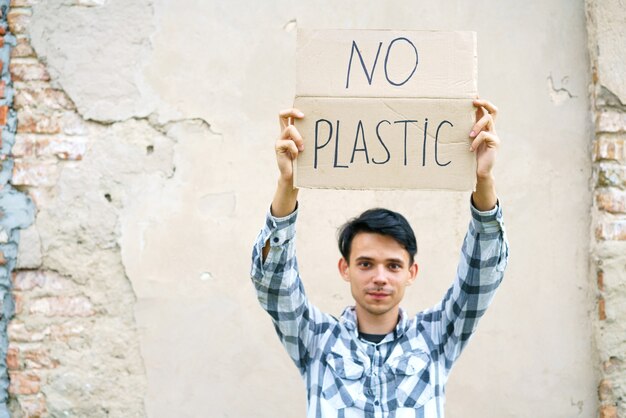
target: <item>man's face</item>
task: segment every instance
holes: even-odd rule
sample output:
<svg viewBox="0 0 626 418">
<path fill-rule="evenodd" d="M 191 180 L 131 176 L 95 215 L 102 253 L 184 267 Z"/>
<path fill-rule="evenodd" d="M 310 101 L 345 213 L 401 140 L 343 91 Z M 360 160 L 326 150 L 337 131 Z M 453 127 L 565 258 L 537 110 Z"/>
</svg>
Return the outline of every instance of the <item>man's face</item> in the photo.
<svg viewBox="0 0 626 418">
<path fill-rule="evenodd" d="M 339 270 L 341 275 L 351 286 L 351 291 L 356 303 L 357 313 L 361 316 L 397 315 L 398 307 L 404 295 L 405 288 L 413 282 L 417 274 L 418 268 L 417 263 L 411 263 L 408 251 L 399 243 L 389 236 L 374 233 L 360 232 L 354 237 L 351 246 L 349 263 L 343 257 L 339 262 Z"/>
</svg>

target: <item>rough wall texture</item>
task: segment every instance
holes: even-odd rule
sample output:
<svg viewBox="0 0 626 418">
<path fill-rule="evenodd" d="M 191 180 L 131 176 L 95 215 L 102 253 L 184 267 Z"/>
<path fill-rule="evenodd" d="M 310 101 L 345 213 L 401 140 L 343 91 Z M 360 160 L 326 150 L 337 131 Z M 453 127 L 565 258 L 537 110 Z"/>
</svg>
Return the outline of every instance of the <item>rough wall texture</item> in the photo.
<svg viewBox="0 0 626 418">
<path fill-rule="evenodd" d="M 9 320 L 20 306 L 15 302 L 11 292 L 11 276 L 18 260 L 18 246 L 21 231 L 21 248 L 29 242 L 22 230 L 32 224 L 35 212 L 35 208 L 30 198 L 13 188 L 11 178 L 15 161 L 12 151 L 16 140 L 17 116 L 14 107 L 15 91 L 9 70 L 13 51 L 17 48 L 17 41 L 13 33 L 15 29 L 12 17 L 9 13 L 9 1 L 0 1 L 0 116 L 1 142 L 0 158 L 2 166 L 0 174 L 0 337 L 0 417 L 9 417 L 8 404 L 9 376 L 11 380 L 11 389 L 15 388 L 16 382 L 21 378 L 28 378 L 23 375 L 15 375 L 10 363 L 11 357 L 7 332 Z M 24 384 L 38 384 L 31 381 Z"/>
<path fill-rule="evenodd" d="M 145 0 L 13 0 L 9 23 L 16 37 L 11 64 L 18 129 L 12 153 L 14 186 L 29 195 L 38 207 L 34 225 L 23 231 L 12 284 L 17 310 L 9 328 L 10 346 L 7 359 L 11 377 L 11 408 L 15 416 L 302 417 L 305 399 L 301 379 L 278 343 L 268 317 L 259 308 L 248 279 L 250 246 L 270 201 L 276 176 L 271 145 L 277 133 L 276 111 L 291 104 L 294 84 L 295 27 L 382 28 L 477 30 L 479 41 L 479 87 L 482 94 L 500 107 L 499 131 L 505 143 L 497 173 L 513 254 L 503 287 L 448 383 L 448 418 L 557 417 L 592 417 L 597 410 L 595 352 L 590 340 L 594 293 L 588 282 L 590 175 L 588 110 L 585 25 L 583 0 L 548 0 L 530 8 L 524 3 L 486 0 L 449 2 L 436 6 L 404 0 L 364 3 L 355 0 L 306 2 L 233 0 L 228 2 Z M 309 296 L 321 309 L 336 314 L 352 299 L 335 270 L 335 227 L 369 206 L 386 206 L 406 214 L 418 232 L 420 279 L 404 302 L 410 313 L 434 304 L 448 287 L 468 218 L 467 194 L 414 192 L 336 192 L 307 190 L 302 192 L 299 231 L 300 264 Z"/>
<path fill-rule="evenodd" d="M 19 270 L 13 276 L 13 293 L 16 304 L 15 315 L 9 327 L 8 367 L 11 379 L 12 413 L 16 416 L 144 416 L 145 372 L 140 354 L 133 312 L 134 294 L 125 273 L 117 240 L 119 228 L 119 208 L 125 200 L 135 178 L 142 175 L 169 176 L 172 170 L 172 143 L 145 120 L 130 120 L 104 125 L 86 122 L 78 107 L 49 72 L 49 68 L 32 47 L 28 30 L 37 1 L 13 1 L 8 17 L 10 30 L 17 38 L 10 67 L 15 89 L 15 108 L 17 112 L 17 134 L 12 153 L 15 160 L 12 184 L 30 195 L 37 205 L 36 223 L 24 232 L 17 265 Z M 89 6 L 85 1 L 52 4 L 60 14 Z M 75 68 L 64 69 L 68 77 L 93 77 L 93 72 Z M 67 45 L 82 45 L 87 41 L 75 39 Z M 114 95 L 102 84 L 97 88 Z M 95 78 L 101 80 L 106 72 Z"/>
<path fill-rule="evenodd" d="M 595 136 L 593 144 L 593 178 L 594 192 L 592 248 L 593 273 L 597 286 L 597 313 L 595 330 L 600 359 L 601 378 L 598 389 L 601 418 L 626 417 L 626 78 L 626 57 L 624 53 L 626 42 L 626 5 L 623 1 L 615 0 L 604 1 L 588 0 L 587 5 L 589 43 L 593 80 L 591 92 L 593 117 L 595 121 Z"/>
</svg>

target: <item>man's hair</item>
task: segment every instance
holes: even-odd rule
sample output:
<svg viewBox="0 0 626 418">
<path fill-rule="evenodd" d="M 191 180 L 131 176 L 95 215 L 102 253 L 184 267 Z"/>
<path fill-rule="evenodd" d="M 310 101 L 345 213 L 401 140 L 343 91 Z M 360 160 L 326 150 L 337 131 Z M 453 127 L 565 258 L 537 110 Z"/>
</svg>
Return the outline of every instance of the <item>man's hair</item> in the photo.
<svg viewBox="0 0 626 418">
<path fill-rule="evenodd" d="M 341 227 L 338 232 L 338 244 L 340 253 L 345 259 L 349 263 L 350 254 L 352 241 L 357 234 L 361 232 L 366 232 L 379 234 L 390 237 L 406 249 L 409 255 L 411 265 L 417 252 L 417 244 L 414 232 L 410 225 L 404 216 L 396 212 L 382 208 L 374 208 L 366 211 L 357 217 L 350 220 Z"/>
</svg>

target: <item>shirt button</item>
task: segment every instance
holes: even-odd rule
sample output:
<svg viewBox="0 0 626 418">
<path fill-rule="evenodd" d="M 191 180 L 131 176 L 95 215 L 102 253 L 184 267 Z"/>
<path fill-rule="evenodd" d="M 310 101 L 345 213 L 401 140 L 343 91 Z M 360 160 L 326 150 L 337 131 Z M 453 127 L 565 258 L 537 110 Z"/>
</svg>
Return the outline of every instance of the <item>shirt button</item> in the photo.
<svg viewBox="0 0 626 418">
<path fill-rule="evenodd" d="M 377 400 L 373 403 L 377 406 L 379 406 L 380 402 Z"/>
<path fill-rule="evenodd" d="M 278 243 L 279 242 L 279 238 L 278 237 L 274 237 L 273 239 L 274 243 Z"/>
</svg>

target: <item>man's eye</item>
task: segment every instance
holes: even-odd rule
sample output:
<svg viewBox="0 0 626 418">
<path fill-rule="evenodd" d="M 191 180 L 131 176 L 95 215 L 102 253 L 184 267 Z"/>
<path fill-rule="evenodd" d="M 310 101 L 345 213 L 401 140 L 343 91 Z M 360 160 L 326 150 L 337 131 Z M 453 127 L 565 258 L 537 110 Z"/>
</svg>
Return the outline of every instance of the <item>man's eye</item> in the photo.
<svg viewBox="0 0 626 418">
<path fill-rule="evenodd" d="M 360 267 L 367 268 L 371 266 L 370 262 L 365 261 L 361 261 L 359 264 Z"/>
<path fill-rule="evenodd" d="M 399 264 L 393 263 L 389 265 L 389 268 L 392 270 L 397 270 L 401 269 L 401 265 Z"/>
</svg>

